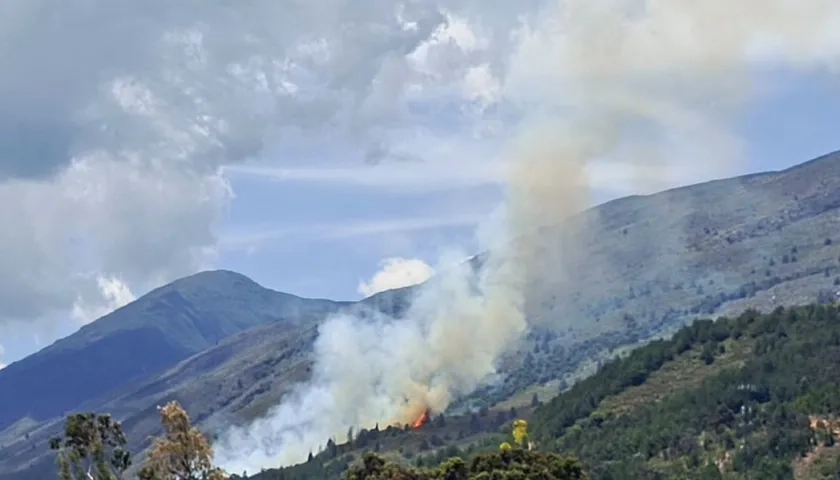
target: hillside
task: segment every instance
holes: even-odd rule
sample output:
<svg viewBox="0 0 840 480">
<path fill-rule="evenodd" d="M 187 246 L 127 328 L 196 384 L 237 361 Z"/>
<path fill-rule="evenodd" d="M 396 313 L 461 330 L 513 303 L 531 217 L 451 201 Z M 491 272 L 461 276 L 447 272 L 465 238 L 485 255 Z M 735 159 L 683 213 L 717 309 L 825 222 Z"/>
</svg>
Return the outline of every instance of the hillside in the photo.
<svg viewBox="0 0 840 480">
<path fill-rule="evenodd" d="M 252 475 L 252 480 L 336 478 L 370 449 L 384 457 L 421 466 L 437 465 L 446 458 L 497 449 L 513 418 L 530 418 L 533 438 L 541 450 L 574 455 L 581 459 L 594 479 L 650 478 L 654 479 L 695 478 L 830 479 L 840 470 L 840 404 L 840 378 L 835 369 L 840 360 L 840 306 L 811 306 L 791 309 L 779 308 L 766 315 L 750 310 L 737 317 L 698 321 L 680 330 L 671 340 L 657 341 L 603 365 L 597 373 L 533 411 L 482 413 L 464 417 L 440 417 L 418 430 L 389 429 L 361 432 L 349 442 L 332 445 L 303 465 Z"/>
<path fill-rule="evenodd" d="M 672 333 L 698 316 L 737 313 L 751 306 L 767 313 L 780 305 L 799 305 L 835 299 L 840 279 L 840 171 L 840 152 L 786 170 L 715 181 L 654 194 L 616 200 L 584 212 L 575 222 L 583 228 L 553 228 L 540 233 L 543 245 L 564 244 L 563 255 L 545 259 L 545 270 L 528 289 L 528 317 L 536 324 L 523 344 L 500 362 L 504 381 L 484 388 L 453 407 L 448 415 L 484 407 L 527 407 L 534 391 L 547 400 L 619 352 Z M 308 379 L 312 344 L 318 323 L 331 312 L 373 308 L 397 315 L 404 313 L 417 287 L 383 293 L 354 304 L 301 298 L 268 290 L 233 272 L 205 272 L 160 288 L 40 352 L 0 372 L 0 391 L 16 391 L 16 395 L 0 397 L 0 476 L 4 478 L 31 478 L 30 466 L 50 470 L 54 465 L 44 446 L 49 436 L 57 431 L 66 412 L 77 410 L 111 411 L 124 421 L 135 452 L 158 427 L 155 405 L 167 399 L 179 399 L 204 430 L 214 433 L 230 422 L 239 423 L 263 414 L 297 381 Z"/>
<path fill-rule="evenodd" d="M 833 452 L 837 436 L 818 424 L 833 425 L 840 410 L 840 380 L 835 371 L 840 358 L 840 311 L 837 306 L 813 306 L 793 309 L 779 308 L 764 316 L 750 310 L 735 318 L 702 321 L 682 330 L 672 340 L 656 342 L 631 353 L 626 359 L 609 363 L 602 370 L 543 407 L 534 415 L 535 436 L 545 448 L 574 452 L 583 458 L 597 478 L 671 478 L 703 472 L 703 478 L 710 478 L 711 465 L 725 472 L 751 472 L 753 478 L 789 478 L 817 455 Z"/>
<path fill-rule="evenodd" d="M 555 241 L 569 245 L 552 261 L 545 261 L 545 270 L 528 290 L 528 315 L 537 327 L 530 334 L 530 344 L 504 363 L 508 369 L 518 371 L 506 384 L 479 392 L 480 397 L 493 403 L 535 384 L 563 385 L 591 372 L 604 353 L 640 344 L 652 338 L 666 336 L 701 315 L 736 314 L 750 307 L 767 312 L 780 305 L 800 305 L 837 298 L 840 278 L 840 151 L 780 172 L 763 173 L 683 187 L 652 195 L 621 198 L 587 211 L 576 220 L 582 227 L 543 232 L 546 246 Z"/>
</svg>

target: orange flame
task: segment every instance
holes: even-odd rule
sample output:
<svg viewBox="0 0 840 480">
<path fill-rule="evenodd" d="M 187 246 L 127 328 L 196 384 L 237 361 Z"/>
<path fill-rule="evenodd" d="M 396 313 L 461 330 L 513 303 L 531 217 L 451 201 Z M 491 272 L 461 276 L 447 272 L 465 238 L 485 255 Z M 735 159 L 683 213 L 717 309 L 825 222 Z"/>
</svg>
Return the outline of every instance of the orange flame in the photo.
<svg viewBox="0 0 840 480">
<path fill-rule="evenodd" d="M 429 409 L 425 409 L 419 418 L 414 422 L 413 427 L 415 429 L 421 428 L 424 424 L 428 422 L 430 415 Z"/>
</svg>

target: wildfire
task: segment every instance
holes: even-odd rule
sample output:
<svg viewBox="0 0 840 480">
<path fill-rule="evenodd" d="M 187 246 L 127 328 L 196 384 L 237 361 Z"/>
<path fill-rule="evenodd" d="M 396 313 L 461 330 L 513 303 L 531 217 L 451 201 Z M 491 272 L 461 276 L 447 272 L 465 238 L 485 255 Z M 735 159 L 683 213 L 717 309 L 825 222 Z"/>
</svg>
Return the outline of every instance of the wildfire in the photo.
<svg viewBox="0 0 840 480">
<path fill-rule="evenodd" d="M 430 415 L 429 409 L 425 409 L 419 418 L 414 422 L 413 427 L 415 429 L 421 428 L 424 424 L 428 422 Z"/>
</svg>

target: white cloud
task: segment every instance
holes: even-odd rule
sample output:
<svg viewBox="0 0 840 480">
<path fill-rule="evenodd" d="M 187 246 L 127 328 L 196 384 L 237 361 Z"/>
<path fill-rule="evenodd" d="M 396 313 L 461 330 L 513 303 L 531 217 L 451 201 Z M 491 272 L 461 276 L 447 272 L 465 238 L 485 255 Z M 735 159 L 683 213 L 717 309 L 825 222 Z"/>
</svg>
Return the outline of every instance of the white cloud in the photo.
<svg viewBox="0 0 840 480">
<path fill-rule="evenodd" d="M 474 227 L 486 216 L 481 213 L 465 213 L 446 216 L 439 216 L 404 218 L 392 218 L 364 220 L 342 223 L 312 223 L 279 227 L 269 227 L 247 231 L 230 232 L 222 236 L 220 240 L 220 248 L 237 250 L 242 249 L 252 252 L 254 248 L 271 241 L 294 237 L 325 240 L 344 240 L 367 236 L 422 231 L 450 227 Z"/>
<path fill-rule="evenodd" d="M 5 352 L 5 350 L 2 344 L 0 344 L 0 370 L 1 370 L 7 366 L 7 365 L 2 362 L 2 358 Z"/>
<path fill-rule="evenodd" d="M 380 264 L 380 270 L 375 273 L 368 281 L 360 281 L 357 289 L 360 294 L 366 297 L 384 291 L 418 284 L 426 281 L 434 274 L 434 270 L 430 265 L 419 259 L 409 259 L 397 257 L 383 260 Z"/>
<path fill-rule="evenodd" d="M 463 93 L 464 97 L 470 100 L 479 101 L 485 105 L 496 103 L 500 98 L 501 92 L 501 86 L 499 80 L 494 77 L 490 69 L 488 63 L 470 68 L 464 77 L 463 84 Z"/>
<path fill-rule="evenodd" d="M 171 279 L 209 265 L 217 241 L 212 226 L 229 194 L 226 183 L 218 174 L 203 174 L 130 160 L 116 161 L 105 155 L 92 155 L 76 160 L 55 177 L 48 180 L 11 180 L 0 184 L 0 222 L 14 227 L 0 230 L 0 244 L 7 252 L 16 252 L 0 268 L 0 318 L 30 320 L 55 311 L 65 311 L 73 305 L 79 295 L 88 296 L 98 291 L 96 276 L 84 273 L 92 270 L 104 276 L 118 275 L 127 282 L 143 286 Z"/>
<path fill-rule="evenodd" d="M 77 298 L 72 310 L 72 317 L 78 324 L 87 324 L 135 300 L 136 298 L 128 286 L 118 278 L 112 277 L 111 278 L 99 277 L 96 282 L 99 289 L 99 297 L 92 301 L 81 297 Z"/>
<path fill-rule="evenodd" d="M 281 183 L 304 183 L 373 189 L 388 193 L 406 194 L 431 193 L 442 190 L 461 189 L 482 186 L 501 186 L 504 182 L 504 168 L 500 162 L 488 161 L 481 162 L 467 160 L 460 162 L 430 164 L 425 162 L 409 164 L 403 163 L 387 163 L 372 165 L 307 167 L 241 166 L 228 167 L 224 170 L 228 175 L 262 178 Z"/>
</svg>

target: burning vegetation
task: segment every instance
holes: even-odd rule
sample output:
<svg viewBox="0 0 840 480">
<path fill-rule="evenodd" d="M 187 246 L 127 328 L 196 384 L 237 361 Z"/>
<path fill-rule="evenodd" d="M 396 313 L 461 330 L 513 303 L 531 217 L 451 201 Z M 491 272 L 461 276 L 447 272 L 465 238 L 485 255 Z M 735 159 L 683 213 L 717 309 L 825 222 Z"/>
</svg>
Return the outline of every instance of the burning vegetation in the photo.
<svg viewBox="0 0 840 480">
<path fill-rule="evenodd" d="M 419 429 L 427 423 L 430 418 L 430 409 L 425 409 L 421 415 L 415 421 L 412 427 L 415 429 Z"/>
</svg>

